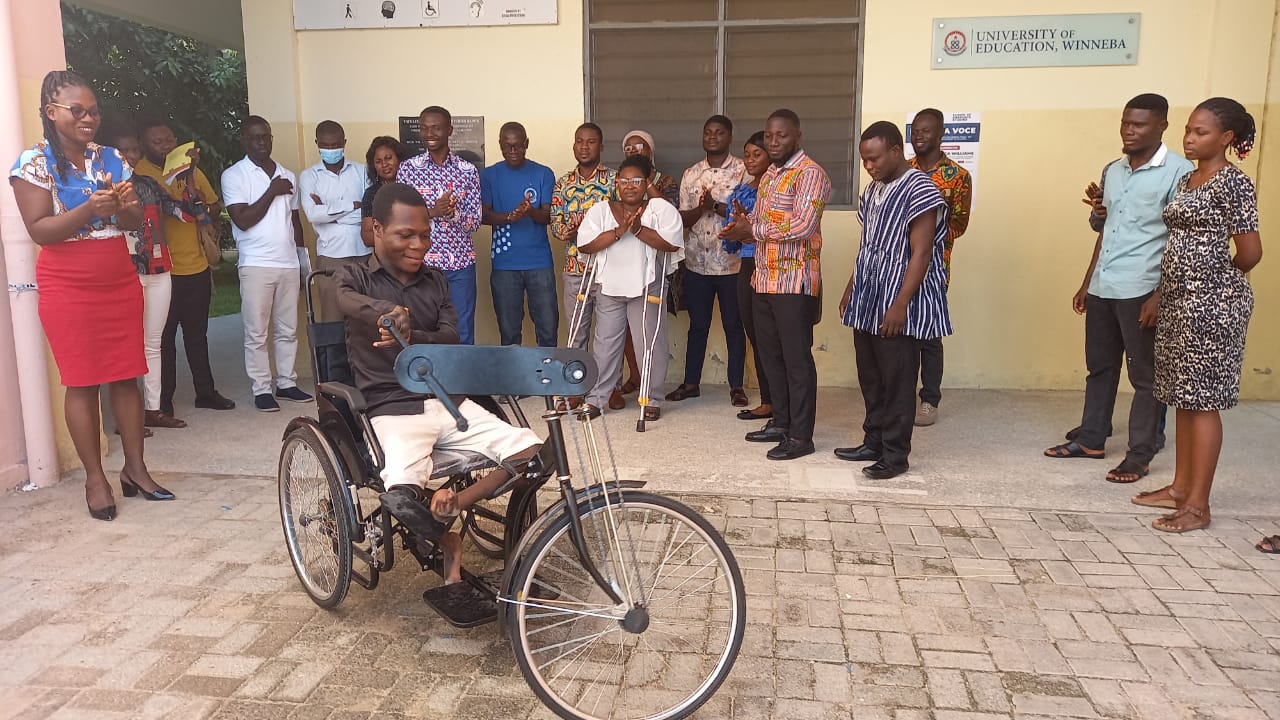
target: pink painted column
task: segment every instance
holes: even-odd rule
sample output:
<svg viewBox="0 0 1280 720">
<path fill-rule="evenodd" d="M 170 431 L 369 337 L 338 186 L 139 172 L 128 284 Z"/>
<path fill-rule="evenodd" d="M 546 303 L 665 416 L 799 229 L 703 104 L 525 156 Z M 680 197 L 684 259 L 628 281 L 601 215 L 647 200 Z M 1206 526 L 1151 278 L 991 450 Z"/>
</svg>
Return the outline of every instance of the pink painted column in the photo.
<svg viewBox="0 0 1280 720">
<path fill-rule="evenodd" d="M 0 240 L 3 244 L 3 273 L 8 287 L 4 303 L 8 311 L 0 322 L 0 343 L 11 337 L 11 343 L 0 352 L 0 391 L 6 409 L 0 413 L 0 454 L 0 474 L 0 481 L 13 485 L 42 486 L 53 484 L 59 476 L 45 338 L 38 319 L 35 274 L 36 249 L 23 224 L 8 182 L 0 183 Z M 6 174 L 20 152 L 38 135 L 37 111 L 39 82 L 48 70 L 65 67 L 65 53 L 61 40 L 61 18 L 58 0 L 0 0 L 0 161 Z M 21 453 L 13 453 L 21 439 Z"/>
</svg>

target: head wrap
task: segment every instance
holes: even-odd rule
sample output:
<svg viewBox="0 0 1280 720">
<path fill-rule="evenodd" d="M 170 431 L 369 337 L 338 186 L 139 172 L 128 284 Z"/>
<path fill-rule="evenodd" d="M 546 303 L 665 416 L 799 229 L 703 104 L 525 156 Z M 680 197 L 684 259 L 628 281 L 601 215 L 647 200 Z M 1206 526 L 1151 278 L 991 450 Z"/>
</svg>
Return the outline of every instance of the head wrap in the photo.
<svg viewBox="0 0 1280 720">
<path fill-rule="evenodd" d="M 642 130 L 631 130 L 624 134 L 623 141 L 624 152 L 625 152 L 626 140 L 633 136 L 637 136 L 643 139 L 650 150 L 649 156 L 651 160 L 656 160 L 656 148 L 651 134 Z"/>
</svg>

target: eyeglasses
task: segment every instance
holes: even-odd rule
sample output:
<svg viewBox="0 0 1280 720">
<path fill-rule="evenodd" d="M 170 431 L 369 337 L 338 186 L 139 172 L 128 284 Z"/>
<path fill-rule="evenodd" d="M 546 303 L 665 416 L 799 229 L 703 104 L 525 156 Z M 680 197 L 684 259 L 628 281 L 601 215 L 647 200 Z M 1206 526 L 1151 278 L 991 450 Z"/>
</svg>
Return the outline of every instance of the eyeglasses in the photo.
<svg viewBox="0 0 1280 720">
<path fill-rule="evenodd" d="M 646 182 L 646 178 L 640 177 L 636 178 L 616 178 L 615 181 L 619 187 L 625 187 L 629 186 L 637 188 L 642 187 Z"/>
<path fill-rule="evenodd" d="M 87 108 L 77 105 L 73 106 L 52 102 L 47 104 L 70 111 L 75 120 L 83 120 L 87 115 L 95 119 L 101 119 L 102 113 L 99 107 Z"/>
<path fill-rule="evenodd" d="M 623 147 L 624 153 L 638 153 L 644 151 L 646 148 L 646 144 L 640 142 L 630 145 L 626 145 Z"/>
</svg>

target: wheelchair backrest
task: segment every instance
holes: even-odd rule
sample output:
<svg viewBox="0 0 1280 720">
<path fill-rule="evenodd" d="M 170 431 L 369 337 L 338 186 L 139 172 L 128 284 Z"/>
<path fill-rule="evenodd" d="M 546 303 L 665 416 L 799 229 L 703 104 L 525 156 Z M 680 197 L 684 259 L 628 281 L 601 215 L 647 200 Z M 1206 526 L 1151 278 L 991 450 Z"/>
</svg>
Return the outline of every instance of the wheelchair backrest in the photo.
<svg viewBox="0 0 1280 720">
<path fill-rule="evenodd" d="M 345 325 L 343 321 L 308 323 L 308 335 L 312 351 L 317 382 L 336 382 L 354 386 L 354 378 L 347 355 L 345 332 Z"/>
</svg>

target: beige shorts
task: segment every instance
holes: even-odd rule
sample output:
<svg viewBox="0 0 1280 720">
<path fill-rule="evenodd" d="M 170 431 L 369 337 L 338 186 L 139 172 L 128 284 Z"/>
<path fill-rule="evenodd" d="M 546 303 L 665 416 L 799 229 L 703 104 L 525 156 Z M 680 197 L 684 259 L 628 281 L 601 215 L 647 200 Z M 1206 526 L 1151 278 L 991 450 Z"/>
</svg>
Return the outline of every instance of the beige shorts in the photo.
<svg viewBox="0 0 1280 720">
<path fill-rule="evenodd" d="M 386 488 L 402 484 L 412 484 L 425 488 L 432 473 L 433 465 L 431 454 L 437 448 L 482 454 L 499 463 L 529 448 L 539 445 L 541 441 L 531 429 L 509 425 L 470 400 L 461 403 L 458 408 L 470 424 L 466 432 L 459 431 L 453 418 L 440 401 L 432 399 L 424 401 L 424 410 L 420 414 L 375 416 L 370 420 L 384 454 L 384 467 L 380 475 Z"/>
</svg>

